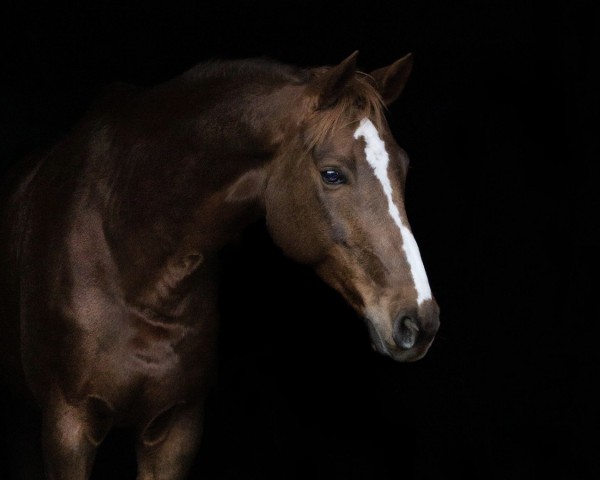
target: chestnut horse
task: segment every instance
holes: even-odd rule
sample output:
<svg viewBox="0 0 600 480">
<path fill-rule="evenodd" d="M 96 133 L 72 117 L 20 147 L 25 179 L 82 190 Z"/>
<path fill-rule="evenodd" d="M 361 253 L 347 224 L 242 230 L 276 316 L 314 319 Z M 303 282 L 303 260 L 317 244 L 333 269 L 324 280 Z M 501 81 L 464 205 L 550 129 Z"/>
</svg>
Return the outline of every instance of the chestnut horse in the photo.
<svg viewBox="0 0 600 480">
<path fill-rule="evenodd" d="M 310 266 L 366 320 L 374 349 L 399 361 L 414 361 L 425 355 L 438 329 L 438 309 L 404 207 L 404 188 L 409 160 L 394 140 L 385 117 L 386 107 L 400 95 L 412 69 L 411 54 L 368 74 L 356 70 L 357 51 L 334 67 L 300 68 L 264 59 L 217 61 L 202 64 L 169 81 L 149 89 L 121 86 L 92 108 L 64 139 L 22 171 L 5 189 L 0 229 L 0 287 L 4 293 L 0 307 L 2 369 L 20 377 L 41 409 L 45 476 L 49 479 L 80 480 L 90 477 L 97 448 L 112 427 L 125 426 L 136 432 L 138 479 L 184 479 L 195 456 L 201 438 L 203 407 L 214 376 L 217 326 L 217 253 L 245 227 L 263 217 L 274 242 L 289 258 Z"/>
</svg>

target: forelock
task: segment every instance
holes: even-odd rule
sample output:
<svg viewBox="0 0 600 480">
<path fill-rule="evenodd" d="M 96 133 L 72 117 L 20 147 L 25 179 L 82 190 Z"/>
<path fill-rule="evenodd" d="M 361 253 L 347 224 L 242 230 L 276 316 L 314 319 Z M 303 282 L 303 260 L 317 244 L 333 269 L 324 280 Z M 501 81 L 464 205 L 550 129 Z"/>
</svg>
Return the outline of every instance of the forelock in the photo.
<svg viewBox="0 0 600 480">
<path fill-rule="evenodd" d="M 374 81 L 366 73 L 358 72 L 354 78 L 346 84 L 335 104 L 323 109 L 313 109 L 308 115 L 305 142 L 306 150 L 311 150 L 317 145 L 323 142 L 328 136 L 333 135 L 340 129 L 357 123 L 365 117 L 371 119 L 377 128 L 381 127 L 384 120 L 385 107 L 381 97 L 374 85 Z"/>
</svg>

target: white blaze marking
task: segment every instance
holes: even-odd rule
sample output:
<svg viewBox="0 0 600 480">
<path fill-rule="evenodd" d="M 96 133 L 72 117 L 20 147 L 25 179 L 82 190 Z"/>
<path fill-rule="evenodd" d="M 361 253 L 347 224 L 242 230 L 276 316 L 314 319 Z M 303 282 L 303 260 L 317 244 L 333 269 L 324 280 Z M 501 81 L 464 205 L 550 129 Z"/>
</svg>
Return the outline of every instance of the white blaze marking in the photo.
<svg viewBox="0 0 600 480">
<path fill-rule="evenodd" d="M 403 240 L 403 248 L 409 264 L 417 294 L 417 300 L 419 305 L 424 301 L 432 298 L 431 292 L 424 266 L 422 261 L 417 243 L 412 233 L 402 220 L 398 208 L 393 201 L 392 190 L 388 174 L 389 156 L 385 148 L 385 144 L 379 135 L 377 129 L 368 118 L 363 118 L 354 134 L 355 139 L 363 137 L 365 141 L 365 150 L 366 158 L 373 169 L 376 177 L 380 182 L 387 199 L 389 212 L 399 229 Z"/>
</svg>

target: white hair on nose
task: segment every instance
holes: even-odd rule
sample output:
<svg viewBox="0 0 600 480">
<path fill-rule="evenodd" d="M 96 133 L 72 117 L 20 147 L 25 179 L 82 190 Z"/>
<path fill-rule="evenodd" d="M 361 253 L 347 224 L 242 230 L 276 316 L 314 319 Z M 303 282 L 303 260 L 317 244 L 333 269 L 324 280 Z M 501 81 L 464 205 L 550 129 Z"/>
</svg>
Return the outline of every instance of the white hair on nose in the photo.
<svg viewBox="0 0 600 480">
<path fill-rule="evenodd" d="M 420 306 L 423 302 L 432 298 L 431 290 L 416 240 L 407 225 L 403 222 L 396 204 L 393 202 L 392 189 L 388 174 L 389 156 L 386 150 L 385 145 L 373 123 L 367 118 L 363 118 L 354 134 L 355 139 L 364 137 L 366 159 L 373 169 L 376 177 L 380 182 L 388 202 L 388 211 L 399 229 L 403 240 L 402 246 L 409 264 L 417 295 L 417 301 Z"/>
</svg>

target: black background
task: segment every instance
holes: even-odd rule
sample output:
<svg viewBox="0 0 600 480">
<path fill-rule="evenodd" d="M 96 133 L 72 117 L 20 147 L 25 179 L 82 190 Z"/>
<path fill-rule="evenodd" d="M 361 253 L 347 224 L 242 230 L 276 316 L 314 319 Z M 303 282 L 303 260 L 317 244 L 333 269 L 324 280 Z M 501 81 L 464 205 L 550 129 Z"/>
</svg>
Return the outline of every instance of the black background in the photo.
<svg viewBox="0 0 600 480">
<path fill-rule="evenodd" d="M 191 478 L 214 479 L 463 479 L 469 475 L 487 479 L 535 479 L 551 474 L 567 479 L 600 478 L 597 409 L 597 321 L 593 226 L 598 224 L 598 131 L 592 128 L 598 108 L 599 13 L 594 1 L 540 2 L 536 5 L 521 1 L 258 2 L 225 2 L 168 3 L 156 8 L 144 3 L 78 2 L 67 4 L 34 2 L 2 7 L 1 157 L 4 167 L 59 137 L 73 123 L 105 85 L 115 80 L 150 85 L 169 79 L 205 59 L 265 56 L 302 66 L 334 65 L 358 48 L 360 69 L 367 71 L 389 64 L 409 51 L 415 55 L 415 69 L 402 98 L 390 110 L 389 120 L 397 139 L 411 157 L 406 206 L 441 312 L 441 330 L 427 357 L 414 364 L 397 364 L 372 352 L 362 321 L 310 271 L 283 258 L 259 224 L 244 232 L 240 243 L 225 250 L 219 382 L 209 401 L 204 441 Z M 100 450 L 93 479 L 133 479 L 134 457 L 127 433 L 112 433 Z M 6 452 L 11 438 L 3 431 L 2 446 Z M 16 405 L 6 400 L 7 419 Z"/>
</svg>

